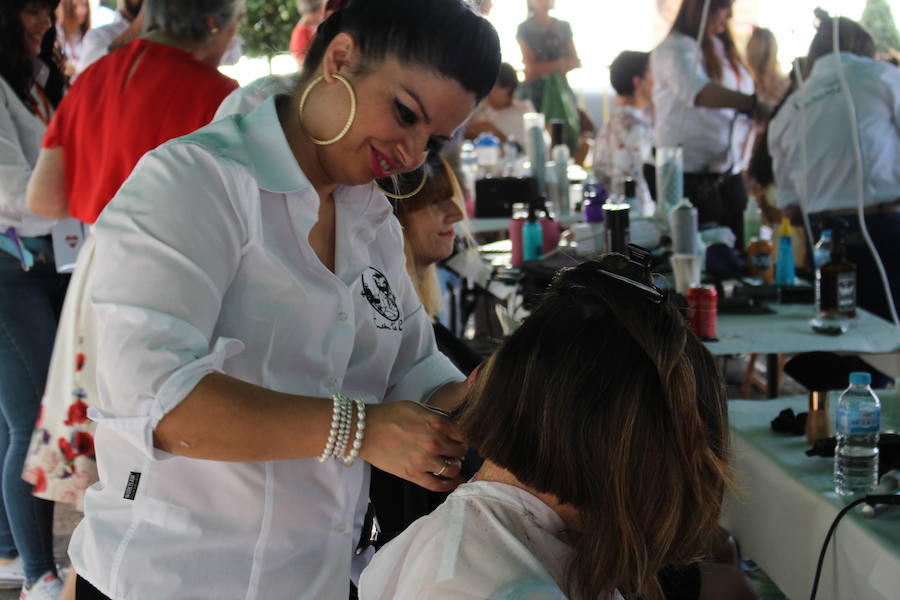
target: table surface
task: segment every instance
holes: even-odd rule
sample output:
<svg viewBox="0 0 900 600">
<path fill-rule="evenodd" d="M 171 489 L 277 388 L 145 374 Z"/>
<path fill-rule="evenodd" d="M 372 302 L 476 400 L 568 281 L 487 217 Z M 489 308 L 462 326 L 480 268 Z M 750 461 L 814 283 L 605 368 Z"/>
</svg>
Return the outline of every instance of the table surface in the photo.
<svg viewBox="0 0 900 600">
<path fill-rule="evenodd" d="M 814 315 L 814 306 L 806 304 L 769 304 L 776 313 L 744 315 L 718 314 L 717 327 L 718 342 L 706 342 L 706 346 L 714 355 L 743 354 L 794 354 L 803 352 L 822 351 L 860 353 L 886 353 L 900 350 L 900 332 L 890 323 L 862 309 L 857 309 L 857 318 L 852 320 L 849 330 L 844 334 L 832 336 L 815 333 L 809 328 L 809 321 Z"/>
<path fill-rule="evenodd" d="M 772 432 L 770 422 L 782 409 L 791 408 L 797 413 L 807 410 L 806 396 L 774 400 L 729 402 L 736 486 L 727 499 L 721 522 L 738 540 L 745 555 L 753 559 L 765 570 L 788 597 L 797 600 L 809 598 L 819 552 L 831 522 L 846 502 L 833 492 L 833 458 L 807 457 L 804 452 L 809 446 L 804 436 L 789 436 Z M 831 542 L 824 564 L 817 600 L 897 600 L 900 596 L 900 507 L 887 507 L 874 519 L 868 519 L 853 511 L 842 520 Z M 900 427 L 898 411 L 899 397 L 886 395 L 883 399 L 884 408 L 883 431 Z M 832 410 L 839 394 L 833 391 L 830 402 Z"/>
</svg>

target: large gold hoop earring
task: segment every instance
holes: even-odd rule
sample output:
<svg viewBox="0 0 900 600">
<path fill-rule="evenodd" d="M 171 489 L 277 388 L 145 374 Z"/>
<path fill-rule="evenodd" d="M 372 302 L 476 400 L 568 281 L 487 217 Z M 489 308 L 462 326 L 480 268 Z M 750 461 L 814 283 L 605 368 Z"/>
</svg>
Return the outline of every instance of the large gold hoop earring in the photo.
<svg viewBox="0 0 900 600">
<path fill-rule="evenodd" d="M 424 187 L 428 179 L 427 173 L 423 168 L 423 175 L 421 181 L 414 191 L 406 194 L 394 194 L 386 191 L 375 181 L 373 181 L 374 186 L 387 197 L 396 200 L 402 200 L 410 198 L 418 194 Z"/>
<path fill-rule="evenodd" d="M 323 140 L 313 137 L 303 124 L 303 113 L 307 99 L 313 87 L 324 79 L 324 75 L 320 75 L 311 81 L 305 88 L 300 100 L 298 111 L 298 117 L 300 125 L 306 135 L 314 144 L 323 146 L 332 144 L 343 138 L 349 130 L 355 118 L 357 109 L 357 100 L 355 92 L 350 82 L 343 76 L 339 74 L 334 74 L 333 77 L 342 83 L 346 88 L 349 94 L 350 100 L 350 111 L 349 116 L 342 130 L 333 138 L 327 140 Z"/>
</svg>

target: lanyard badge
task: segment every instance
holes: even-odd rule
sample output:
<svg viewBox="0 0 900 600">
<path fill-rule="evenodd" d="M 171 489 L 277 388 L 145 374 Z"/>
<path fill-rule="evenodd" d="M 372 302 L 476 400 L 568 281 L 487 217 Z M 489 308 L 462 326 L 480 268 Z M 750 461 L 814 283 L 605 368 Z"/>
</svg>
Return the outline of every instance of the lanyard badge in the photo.
<svg viewBox="0 0 900 600">
<path fill-rule="evenodd" d="M 34 263 L 34 256 L 28 249 L 23 246 L 14 228 L 10 227 L 4 233 L 0 240 L 0 249 L 19 259 L 22 270 L 28 272 Z"/>
</svg>

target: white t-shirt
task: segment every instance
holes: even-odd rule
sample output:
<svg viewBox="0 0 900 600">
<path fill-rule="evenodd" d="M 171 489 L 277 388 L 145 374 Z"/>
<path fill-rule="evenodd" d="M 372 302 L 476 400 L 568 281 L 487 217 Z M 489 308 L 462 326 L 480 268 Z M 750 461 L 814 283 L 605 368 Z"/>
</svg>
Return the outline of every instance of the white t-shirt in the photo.
<svg viewBox="0 0 900 600">
<path fill-rule="evenodd" d="M 48 234 L 56 221 L 35 215 L 26 209 L 26 189 L 39 153 L 46 126 L 36 114 L 29 110 L 5 80 L 0 76 L 0 233 L 13 226 L 20 236 L 28 237 Z M 36 80 L 42 85 L 46 84 L 50 70 L 42 63 L 38 63 Z M 40 94 L 34 88 L 31 95 L 42 111 L 45 110 Z"/>
<path fill-rule="evenodd" d="M 651 67 L 654 79 L 653 99 L 656 113 L 655 128 L 655 147 L 683 147 L 684 173 L 716 172 L 721 173 L 730 167 L 730 172 L 735 173 L 740 171 L 747 159 L 748 141 L 753 129 L 751 120 L 732 109 L 719 109 L 699 107 L 694 104 L 697 94 L 712 81 L 706 72 L 702 58 L 693 70 L 695 58 L 700 49 L 695 39 L 680 33 L 671 32 L 651 54 Z M 723 43 L 717 38 L 713 38 L 714 48 L 723 67 L 722 86 L 746 94 L 751 94 L 755 91 L 752 77 L 742 65 L 735 72 L 725 55 Z"/>
<path fill-rule="evenodd" d="M 378 552 L 360 578 L 360 600 L 464 600 L 477 599 L 562 600 L 566 566 L 572 557 L 572 548 L 567 544 L 563 521 L 553 510 L 533 495 L 519 488 L 500 483 L 479 481 L 462 485 L 430 515 L 420 518 Z"/>
<path fill-rule="evenodd" d="M 643 164 L 652 162 L 653 124 L 649 115 L 644 111 L 632 106 L 625 105 L 618 107 L 594 142 L 593 169 L 598 181 L 608 189 L 612 189 L 610 185 L 621 185 L 625 179 L 630 178 L 636 182 L 636 192 L 644 206 L 652 201 L 643 172 Z"/>
<path fill-rule="evenodd" d="M 120 12 L 116 10 L 114 20 L 106 25 L 88 30 L 81 43 L 80 57 L 76 69 L 76 77 L 89 67 L 94 62 L 108 53 L 108 46 L 127 29 L 130 23 Z"/>
<path fill-rule="evenodd" d="M 318 215 L 318 196 L 297 164 L 278 121 L 274 97 L 249 114 L 223 119 L 146 154 L 97 221 L 95 271 L 91 299 L 100 329 L 97 362 L 99 407 L 90 409 L 97 426 L 95 443 L 100 481 L 85 492 L 85 517 L 74 532 L 69 551 L 77 572 L 112 599 L 317 600 L 348 597 L 350 583 L 370 556 L 353 556 L 368 502 L 369 466 L 358 460 L 349 469 L 336 461 L 319 462 L 316 458 L 251 463 L 199 460 L 172 455 L 154 448 L 152 433 L 162 418 L 182 401 L 205 375 L 217 371 L 276 391 L 324 398 L 339 392 L 374 402 L 424 399 L 439 386 L 465 378 L 436 347 L 432 329 L 405 269 L 402 232 L 387 200 L 370 185 L 335 189 L 336 233 L 335 273 L 322 266 L 307 239 Z"/>
<path fill-rule="evenodd" d="M 511 136 L 520 144 L 525 145 L 525 131 L 523 117 L 526 113 L 535 112 L 534 106 L 530 100 L 513 99 L 513 104 L 502 109 L 495 109 L 485 100 L 479 106 L 473 114 L 469 121 L 471 123 L 490 122 L 507 137 Z"/>
<path fill-rule="evenodd" d="M 857 165 L 853 152 L 850 115 L 845 96 L 841 89 L 835 57 L 833 53 L 820 57 L 815 63 L 809 78 L 798 92 L 793 93 L 770 124 L 768 137 L 777 187 L 777 206 L 784 207 L 799 204 L 804 184 L 809 184 L 807 212 L 814 213 L 830 210 L 855 208 L 858 203 Z M 900 70 L 890 64 L 848 53 L 839 53 L 855 107 L 865 170 L 865 205 L 879 204 L 900 199 Z M 804 117 L 806 122 L 805 135 L 809 173 L 804 172 L 802 157 L 802 126 Z M 801 101 L 805 106 L 805 118 L 801 113 Z"/>
</svg>

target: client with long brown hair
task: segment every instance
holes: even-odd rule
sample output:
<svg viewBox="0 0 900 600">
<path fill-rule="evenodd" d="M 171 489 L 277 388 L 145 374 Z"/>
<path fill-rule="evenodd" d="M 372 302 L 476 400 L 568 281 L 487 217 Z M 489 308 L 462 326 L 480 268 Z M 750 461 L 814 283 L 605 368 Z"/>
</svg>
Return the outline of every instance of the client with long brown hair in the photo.
<svg viewBox="0 0 900 600">
<path fill-rule="evenodd" d="M 487 462 L 470 482 L 459 487 L 440 508 L 414 524 L 379 552 L 361 578 L 360 593 L 363 600 L 387 598 L 536 598 L 611 599 L 633 594 L 652 600 L 662 597 L 656 574 L 663 565 L 688 563 L 701 557 L 716 525 L 728 479 L 726 393 L 712 356 L 686 327 L 682 316 L 653 285 L 639 250 L 630 258 L 613 253 L 560 272 L 539 307 L 479 371 L 457 417 L 460 427 Z"/>
</svg>

